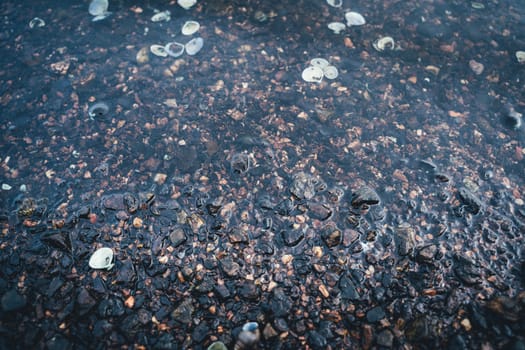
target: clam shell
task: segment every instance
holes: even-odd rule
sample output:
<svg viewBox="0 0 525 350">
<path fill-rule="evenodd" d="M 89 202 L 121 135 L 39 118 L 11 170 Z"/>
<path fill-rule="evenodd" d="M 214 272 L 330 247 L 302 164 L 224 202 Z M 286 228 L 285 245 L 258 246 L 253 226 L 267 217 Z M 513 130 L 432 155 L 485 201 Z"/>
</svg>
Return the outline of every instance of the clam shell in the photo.
<svg viewBox="0 0 525 350">
<path fill-rule="evenodd" d="M 32 29 L 36 27 L 41 27 L 45 26 L 45 21 L 42 19 L 38 17 L 34 17 L 29 23 L 29 27 Z"/>
<path fill-rule="evenodd" d="M 103 247 L 95 251 L 90 258 L 89 262 L 89 266 L 94 269 L 105 269 L 110 270 L 114 266 L 113 259 L 114 255 L 112 249 L 107 247 Z"/>
<path fill-rule="evenodd" d="M 520 63 L 524 63 L 525 61 L 525 51 L 516 51 L 515 55 L 518 62 Z"/>
<path fill-rule="evenodd" d="M 181 31 L 183 35 L 191 35 L 195 33 L 200 29 L 200 25 L 198 22 L 194 21 L 186 21 L 183 26 Z"/>
<path fill-rule="evenodd" d="M 314 66 L 310 66 L 303 70 L 302 75 L 302 79 L 307 82 L 315 82 L 320 83 L 322 80 L 324 75 L 323 71 L 320 67 Z"/>
<path fill-rule="evenodd" d="M 202 49 L 203 45 L 203 39 L 200 37 L 198 37 L 191 40 L 187 43 L 186 42 L 185 48 L 188 55 L 194 55 L 196 54 Z"/>
<path fill-rule="evenodd" d="M 166 44 L 164 48 L 167 54 L 172 57 L 178 57 L 182 55 L 184 53 L 185 47 L 183 44 L 176 42 L 172 42 L 167 44 Z"/>
<path fill-rule="evenodd" d="M 151 21 L 156 22 L 165 21 L 169 21 L 171 18 L 171 12 L 168 10 L 160 12 L 159 12 L 155 14 L 151 17 Z"/>
<path fill-rule="evenodd" d="M 342 7 L 342 5 L 343 1 L 341 0 L 326 0 L 327 4 L 333 7 L 337 8 Z"/>
<path fill-rule="evenodd" d="M 373 47 L 378 51 L 383 51 L 388 48 L 393 51 L 395 47 L 395 42 L 393 38 L 389 36 L 385 36 L 377 40 L 373 43 Z"/>
<path fill-rule="evenodd" d="M 168 56 L 168 52 L 166 51 L 165 46 L 160 45 L 156 44 L 154 44 L 150 46 L 150 52 L 156 56 L 161 57 L 166 57 Z"/>
<path fill-rule="evenodd" d="M 325 59 L 321 58 L 313 58 L 310 62 L 311 65 L 315 67 L 318 67 L 322 69 L 325 67 L 329 66 L 329 62 Z"/>
<path fill-rule="evenodd" d="M 177 3 L 183 8 L 187 10 L 189 9 L 197 3 L 197 0 L 178 0 Z"/>
<path fill-rule="evenodd" d="M 331 80 L 337 78 L 338 76 L 338 71 L 336 67 L 331 65 L 324 67 L 323 70 L 324 75 L 326 78 Z"/>
<path fill-rule="evenodd" d="M 92 16 L 101 16 L 106 15 L 109 4 L 108 0 L 92 0 L 89 6 L 88 11 Z"/>
<path fill-rule="evenodd" d="M 340 32 L 346 29 L 346 25 L 344 23 L 340 22 L 332 22 L 328 24 L 328 28 L 334 32 L 336 34 L 340 34 Z"/>
<path fill-rule="evenodd" d="M 366 21 L 362 15 L 360 13 L 354 12 L 350 11 L 352 12 L 349 12 L 345 13 L 345 18 L 347 22 L 347 26 L 358 26 L 363 25 L 367 22 Z"/>
</svg>

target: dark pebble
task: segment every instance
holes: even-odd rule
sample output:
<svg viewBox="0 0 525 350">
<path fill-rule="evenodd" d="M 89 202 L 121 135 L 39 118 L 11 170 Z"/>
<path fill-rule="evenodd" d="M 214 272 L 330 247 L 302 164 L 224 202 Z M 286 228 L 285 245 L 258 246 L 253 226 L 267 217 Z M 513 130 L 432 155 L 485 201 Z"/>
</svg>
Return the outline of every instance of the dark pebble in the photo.
<svg viewBox="0 0 525 350">
<path fill-rule="evenodd" d="M 236 277 L 238 274 L 240 269 L 240 265 L 238 263 L 234 262 L 232 257 L 228 256 L 221 260 L 221 267 L 225 274 L 230 277 Z"/>
<path fill-rule="evenodd" d="M 339 281 L 339 287 L 341 291 L 341 297 L 344 299 L 355 300 L 359 300 L 360 296 L 354 283 L 350 278 L 346 276 L 342 276 Z"/>
<path fill-rule="evenodd" d="M 19 294 L 17 290 L 16 289 L 12 289 L 8 291 L 2 296 L 1 302 L 2 308 L 2 309 L 7 312 L 11 311 L 15 311 L 23 308 L 26 304 L 26 299 L 23 295 Z"/>
<path fill-rule="evenodd" d="M 394 337 L 393 333 L 390 330 L 386 329 L 377 334 L 377 336 L 376 341 L 379 346 L 388 347 L 386 348 L 391 348 L 393 344 Z"/>
<path fill-rule="evenodd" d="M 366 314 L 367 321 L 371 323 L 377 322 L 385 318 L 385 313 L 382 307 L 378 306 L 377 306 L 368 311 Z"/>
<path fill-rule="evenodd" d="M 200 343 L 204 341 L 208 335 L 210 331 L 208 324 L 205 322 L 200 322 L 195 328 L 192 333 L 192 340 L 197 343 Z"/>
<path fill-rule="evenodd" d="M 172 230 L 169 235 L 170 241 L 172 243 L 173 247 L 177 247 L 186 241 L 186 235 L 183 229 L 179 227 L 177 227 Z"/>
<path fill-rule="evenodd" d="M 92 307 L 96 305 L 96 301 L 90 294 L 86 288 L 81 288 L 77 296 L 77 303 L 80 309 L 80 315 L 83 315 L 87 313 Z"/>
<path fill-rule="evenodd" d="M 242 298 L 255 301 L 259 299 L 259 291 L 257 287 L 254 283 L 249 281 L 244 281 L 246 282 L 243 282 L 238 291 L 238 293 Z"/>
<path fill-rule="evenodd" d="M 422 248 L 418 251 L 417 256 L 418 261 L 423 262 L 432 262 L 434 259 L 439 248 L 435 245 L 429 245 Z"/>
<path fill-rule="evenodd" d="M 340 244 L 342 240 L 342 231 L 334 225 L 328 224 L 321 229 L 321 237 L 327 246 L 330 248 L 334 247 Z"/>
<path fill-rule="evenodd" d="M 281 231 L 281 235 L 285 244 L 288 246 L 295 246 L 304 238 L 304 234 L 301 230 L 289 228 Z"/>
<path fill-rule="evenodd" d="M 352 193 L 352 197 L 351 202 L 352 206 L 356 208 L 360 207 L 363 205 L 375 205 L 380 202 L 380 198 L 378 194 L 371 188 L 367 186 L 363 186 Z"/>
<path fill-rule="evenodd" d="M 483 206 L 483 202 L 473 193 L 465 187 L 461 187 L 458 192 L 459 196 L 461 200 L 468 208 L 472 213 L 476 214 L 481 210 Z"/>
<path fill-rule="evenodd" d="M 415 229 L 408 224 L 403 224 L 395 228 L 395 237 L 394 239 L 397 246 L 398 253 L 402 256 L 406 256 L 412 254 L 415 244 L 415 238 L 416 234 Z"/>
<path fill-rule="evenodd" d="M 309 216 L 313 219 L 316 219 L 322 221 L 326 220 L 332 216 L 332 212 L 331 208 L 327 205 L 325 204 L 315 203 L 311 203 L 307 205 L 309 210 L 308 212 Z"/>
<path fill-rule="evenodd" d="M 173 311 L 171 315 L 175 321 L 176 321 L 182 324 L 190 324 L 192 320 L 192 316 L 194 311 L 193 300 L 190 298 L 186 298 L 188 299 L 183 300 L 179 306 Z"/>
</svg>

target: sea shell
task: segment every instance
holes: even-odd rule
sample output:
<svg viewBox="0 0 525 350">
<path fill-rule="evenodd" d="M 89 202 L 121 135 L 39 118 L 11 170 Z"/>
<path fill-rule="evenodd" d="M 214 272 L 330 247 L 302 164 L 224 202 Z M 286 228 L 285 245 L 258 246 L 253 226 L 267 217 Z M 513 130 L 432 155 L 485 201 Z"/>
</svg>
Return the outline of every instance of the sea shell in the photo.
<svg viewBox="0 0 525 350">
<path fill-rule="evenodd" d="M 186 21 L 183 26 L 181 31 L 183 35 L 191 35 L 195 33 L 200 29 L 200 25 L 198 22 L 194 21 Z"/>
<path fill-rule="evenodd" d="M 150 52 L 156 56 L 161 57 L 166 57 L 168 56 L 168 52 L 166 51 L 165 46 L 160 45 L 156 44 L 154 44 L 150 46 Z"/>
<path fill-rule="evenodd" d="M 341 0 L 326 0 L 327 4 L 333 7 L 338 8 L 342 6 L 343 1 Z"/>
<path fill-rule="evenodd" d="M 172 57 L 178 57 L 182 55 L 184 53 L 185 47 L 183 44 L 176 42 L 172 42 L 167 44 L 166 44 L 164 48 L 168 55 Z"/>
<path fill-rule="evenodd" d="M 88 114 L 90 118 L 98 117 L 102 117 L 106 115 L 109 111 L 109 106 L 104 102 L 98 102 L 90 106 L 88 110 Z"/>
<path fill-rule="evenodd" d="M 347 26 L 358 26 L 363 25 L 367 22 L 366 21 L 362 15 L 360 13 L 354 12 L 350 11 L 352 12 L 349 12 L 345 13 L 345 18 L 347 22 Z"/>
<path fill-rule="evenodd" d="M 198 37 L 191 40 L 187 43 L 186 42 L 185 48 L 188 55 L 194 55 L 196 54 L 202 49 L 203 45 L 203 39 L 200 37 Z"/>
<path fill-rule="evenodd" d="M 302 75 L 302 79 L 307 82 L 315 82 L 320 83 L 322 80 L 324 75 L 323 71 L 320 67 L 314 66 L 310 66 L 303 70 Z"/>
<path fill-rule="evenodd" d="M 330 65 L 323 68 L 323 73 L 326 78 L 332 80 L 338 77 L 338 71 L 336 67 L 331 65 Z"/>
<path fill-rule="evenodd" d="M 310 62 L 311 65 L 315 67 L 318 67 L 322 69 L 328 66 L 329 66 L 329 62 L 325 59 L 321 58 L 313 58 Z"/>
<path fill-rule="evenodd" d="M 94 252 L 90 258 L 89 262 L 89 266 L 94 269 L 104 269 L 111 270 L 114 265 L 113 259 L 114 255 L 112 249 L 107 247 L 103 247 Z"/>
<path fill-rule="evenodd" d="M 524 63 L 525 61 L 525 51 L 516 51 L 515 55 L 518 62 L 520 63 Z"/>
<path fill-rule="evenodd" d="M 90 4 L 88 9 L 89 13 L 93 16 L 99 16 L 104 15 L 108 12 L 107 11 L 109 4 L 108 0 L 92 0 Z"/>
<path fill-rule="evenodd" d="M 336 34 L 340 34 L 340 32 L 346 29 L 346 25 L 344 23 L 340 22 L 332 22 L 328 24 L 328 28 L 334 32 Z"/>
<path fill-rule="evenodd" d="M 372 44 L 374 48 L 378 51 L 383 51 L 388 48 L 393 51 L 395 47 L 395 42 L 393 38 L 389 36 L 385 36 L 377 40 Z"/>
<path fill-rule="evenodd" d="M 29 27 L 32 29 L 36 27 L 41 27 L 45 26 L 45 21 L 42 19 L 38 17 L 34 17 L 29 23 Z"/>
<path fill-rule="evenodd" d="M 177 0 L 178 4 L 183 8 L 187 10 L 189 9 L 197 3 L 197 0 Z"/>
<path fill-rule="evenodd" d="M 151 17 L 151 21 L 155 22 L 168 21 L 171 19 L 171 12 L 168 10 L 164 10 L 166 11 L 158 12 Z"/>
</svg>

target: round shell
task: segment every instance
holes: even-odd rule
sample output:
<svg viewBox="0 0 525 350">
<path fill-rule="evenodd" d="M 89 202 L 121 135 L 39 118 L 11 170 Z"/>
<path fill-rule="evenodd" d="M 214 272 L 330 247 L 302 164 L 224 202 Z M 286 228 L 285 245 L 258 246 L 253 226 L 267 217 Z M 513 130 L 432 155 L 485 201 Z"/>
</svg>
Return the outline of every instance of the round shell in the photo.
<svg viewBox="0 0 525 350">
<path fill-rule="evenodd" d="M 385 36 L 377 40 L 373 43 L 373 47 L 378 51 L 383 51 L 386 49 L 394 50 L 395 46 L 395 42 L 393 38 L 389 36 Z"/>
<path fill-rule="evenodd" d="M 324 75 L 326 78 L 331 80 L 337 78 L 338 76 L 338 71 L 336 67 L 331 65 L 324 67 L 323 70 Z"/>
<path fill-rule="evenodd" d="M 354 12 L 349 12 L 345 13 L 345 17 L 348 26 L 357 26 L 364 25 L 366 22 L 364 18 L 360 13 Z"/>
<path fill-rule="evenodd" d="M 341 0 L 326 0 L 327 4 L 333 7 L 337 8 L 342 7 L 342 5 L 343 1 Z"/>
<path fill-rule="evenodd" d="M 182 55 L 184 53 L 185 47 L 183 44 L 176 42 L 172 42 L 167 44 L 166 44 L 164 48 L 167 54 L 172 57 L 178 57 Z"/>
<path fill-rule="evenodd" d="M 178 4 L 183 8 L 187 10 L 189 9 L 197 3 L 197 0 L 177 0 Z"/>
<path fill-rule="evenodd" d="M 151 21 L 155 22 L 168 21 L 171 19 L 171 12 L 168 10 L 160 12 L 159 12 L 155 14 L 151 17 Z"/>
<path fill-rule="evenodd" d="M 515 54 L 516 58 L 519 63 L 524 63 L 525 61 L 525 51 L 517 51 Z"/>
<path fill-rule="evenodd" d="M 311 60 L 310 63 L 312 66 L 321 68 L 322 69 L 325 67 L 329 66 L 329 62 L 325 59 L 321 58 L 315 58 Z"/>
<path fill-rule="evenodd" d="M 203 39 L 200 37 L 198 37 L 191 40 L 187 43 L 186 42 L 185 48 L 188 55 L 194 55 L 196 54 L 202 49 L 203 45 Z"/>
<path fill-rule="evenodd" d="M 303 70 L 302 75 L 302 79 L 307 82 L 315 82 L 320 83 L 322 80 L 324 75 L 323 71 L 320 67 L 314 66 L 310 66 Z"/>
<path fill-rule="evenodd" d="M 166 51 L 165 46 L 155 44 L 150 46 L 150 52 L 156 56 L 161 57 L 166 57 L 168 56 L 168 52 Z"/>
<path fill-rule="evenodd" d="M 90 4 L 88 9 L 89 13 L 93 16 L 101 16 L 107 13 L 109 2 L 108 0 L 92 0 Z"/>
<path fill-rule="evenodd" d="M 90 258 L 89 262 L 89 266 L 94 269 L 105 269 L 110 270 L 114 266 L 113 259 L 114 255 L 111 248 L 104 247 L 95 251 Z"/>
<path fill-rule="evenodd" d="M 328 24 L 328 28 L 334 32 L 336 34 L 340 34 L 341 32 L 342 31 L 346 29 L 346 25 L 344 23 L 340 22 L 332 22 Z"/>
<path fill-rule="evenodd" d="M 181 30 L 183 35 L 191 35 L 195 33 L 200 29 L 200 25 L 198 22 L 194 21 L 186 21 Z"/>
<path fill-rule="evenodd" d="M 29 27 L 32 29 L 36 27 L 41 27 L 45 26 L 45 21 L 42 19 L 38 17 L 34 17 L 29 23 Z"/>
</svg>

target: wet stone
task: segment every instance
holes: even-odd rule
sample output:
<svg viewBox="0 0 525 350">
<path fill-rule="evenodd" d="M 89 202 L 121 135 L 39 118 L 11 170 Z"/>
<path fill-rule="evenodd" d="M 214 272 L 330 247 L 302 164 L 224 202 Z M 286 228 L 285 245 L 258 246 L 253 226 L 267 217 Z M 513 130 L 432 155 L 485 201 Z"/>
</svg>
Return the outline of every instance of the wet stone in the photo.
<svg viewBox="0 0 525 350">
<path fill-rule="evenodd" d="M 170 232 L 169 237 L 170 241 L 173 246 L 173 247 L 177 247 L 186 241 L 186 235 L 183 229 L 179 227 L 177 227 Z"/>
<path fill-rule="evenodd" d="M 360 296 L 354 283 L 349 277 L 344 275 L 340 278 L 339 283 L 339 288 L 341 291 L 341 297 L 344 299 L 355 300 L 359 300 Z"/>
<path fill-rule="evenodd" d="M 340 244 L 342 240 L 342 235 L 343 237 L 341 230 L 334 225 L 328 225 L 324 226 L 321 230 L 321 236 L 326 245 L 330 248 L 334 247 Z"/>
<path fill-rule="evenodd" d="M 87 313 L 92 307 L 96 305 L 96 301 L 90 294 L 86 288 L 82 288 L 79 292 L 77 296 L 77 303 L 80 309 L 80 314 L 83 315 Z"/>
<path fill-rule="evenodd" d="M 304 234 L 301 230 L 289 228 L 281 231 L 281 235 L 283 239 L 285 245 L 292 247 L 297 245 L 304 238 Z"/>
<path fill-rule="evenodd" d="M 434 259 L 439 248 L 435 245 L 429 245 L 422 248 L 418 251 L 417 256 L 418 261 L 423 262 L 432 262 Z"/>
<path fill-rule="evenodd" d="M 326 220 L 332 216 L 332 211 L 326 204 L 314 203 L 309 203 L 308 206 L 308 212 L 309 216 L 313 219 L 316 219 L 322 221 Z"/>
<path fill-rule="evenodd" d="M 223 300 L 227 299 L 227 298 L 231 297 L 231 294 L 229 289 L 223 284 L 219 284 L 215 286 L 215 291 L 218 296 Z"/>
<path fill-rule="evenodd" d="M 215 282 L 214 281 L 212 278 L 206 276 L 203 279 L 195 288 L 196 291 L 200 293 L 207 293 L 212 291 L 214 287 Z"/>
<path fill-rule="evenodd" d="M 221 261 L 221 267 L 225 274 L 230 277 L 234 277 L 238 275 L 240 268 L 239 264 L 235 262 L 230 256 L 223 258 Z"/>
<path fill-rule="evenodd" d="M 412 254 L 415 246 L 415 240 L 416 234 L 415 230 L 409 224 L 405 223 L 395 228 L 395 235 L 394 239 L 397 246 L 398 253 L 402 256 L 406 256 Z"/>
<path fill-rule="evenodd" d="M 195 328 L 192 333 L 192 340 L 198 343 L 200 343 L 205 340 L 208 335 L 209 331 L 210 331 L 209 326 L 206 322 L 200 322 Z"/>
<path fill-rule="evenodd" d="M 181 304 L 178 305 L 176 309 L 172 312 L 171 316 L 172 316 L 174 320 L 182 324 L 187 324 L 191 323 L 194 310 L 193 301 L 191 298 L 186 298 L 188 299 L 183 300 Z"/>
<path fill-rule="evenodd" d="M 229 232 L 228 237 L 231 243 L 235 244 L 236 243 L 246 243 L 248 242 L 248 238 L 245 232 L 239 228 L 234 228 Z"/>
<path fill-rule="evenodd" d="M 274 288 L 272 296 L 270 300 L 270 305 L 269 305 L 274 317 L 286 317 L 290 311 L 292 306 L 292 302 L 288 296 L 287 296 L 282 288 Z"/>
<path fill-rule="evenodd" d="M 293 176 L 292 181 L 290 188 L 290 192 L 299 199 L 312 199 L 315 195 L 316 182 L 314 180 L 312 176 L 303 172 L 299 172 Z"/>
<path fill-rule="evenodd" d="M 468 210 L 474 214 L 475 214 L 479 213 L 483 206 L 483 202 L 473 193 L 465 187 L 461 187 L 458 192 L 460 198 L 462 202 L 466 205 Z"/>
<path fill-rule="evenodd" d="M 328 343 L 326 338 L 318 332 L 317 333 L 314 329 L 308 333 L 308 342 L 310 346 L 314 349 L 321 349 L 326 347 Z"/>
<path fill-rule="evenodd" d="M 351 203 L 353 207 L 357 208 L 363 205 L 375 205 L 380 202 L 380 198 L 378 194 L 371 188 L 367 186 L 363 186 L 355 191 L 352 195 Z"/>
<path fill-rule="evenodd" d="M 358 231 L 351 229 L 345 229 L 343 233 L 343 242 L 342 242 L 345 247 L 348 247 L 358 239 L 360 235 Z"/>
<path fill-rule="evenodd" d="M 249 300 L 255 301 L 259 299 L 259 291 L 256 285 L 252 282 L 248 281 L 244 281 L 238 290 L 238 294 L 243 298 Z"/>
<path fill-rule="evenodd" d="M 464 283 L 468 285 L 474 285 L 482 283 L 481 276 L 482 272 L 480 266 L 472 260 L 464 256 L 457 254 L 454 258 L 454 271 L 457 277 Z"/>
<path fill-rule="evenodd" d="M 378 345 L 384 347 L 391 348 L 393 344 L 394 337 L 393 333 L 390 330 L 386 329 L 377 334 L 377 336 L 376 340 Z"/>
<path fill-rule="evenodd" d="M 378 306 L 374 308 L 373 308 L 366 313 L 366 317 L 368 322 L 373 323 L 377 322 L 385 318 L 385 313 L 382 307 Z"/>
<path fill-rule="evenodd" d="M 103 207 L 107 209 L 114 210 L 121 210 L 125 209 L 124 203 L 123 196 L 122 194 L 111 194 L 104 197 L 103 196 L 102 203 Z"/>
<path fill-rule="evenodd" d="M 2 308 L 5 312 L 14 311 L 21 309 L 26 305 L 26 299 L 23 295 L 19 294 L 17 290 L 13 289 L 12 289 L 8 291 L 2 296 L 1 301 Z"/>
</svg>

